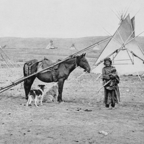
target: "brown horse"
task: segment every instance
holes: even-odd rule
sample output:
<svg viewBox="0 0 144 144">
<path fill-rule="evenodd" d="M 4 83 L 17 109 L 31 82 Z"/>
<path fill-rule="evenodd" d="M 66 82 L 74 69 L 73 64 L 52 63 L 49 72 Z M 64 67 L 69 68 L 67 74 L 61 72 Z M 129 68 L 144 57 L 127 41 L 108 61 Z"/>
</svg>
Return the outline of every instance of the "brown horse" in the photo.
<svg viewBox="0 0 144 144">
<path fill-rule="evenodd" d="M 28 99 L 28 94 L 34 81 L 36 77 L 40 80 L 47 83 L 54 82 L 58 82 L 58 99 L 57 99 L 60 103 L 62 100 L 62 93 L 65 80 L 67 79 L 69 75 L 73 70 L 79 66 L 79 67 L 83 68 L 86 72 L 90 73 L 90 66 L 86 58 L 85 59 L 85 54 L 81 54 L 83 55 L 72 57 L 71 57 L 67 60 L 61 63 L 56 66 L 55 66 L 49 70 L 39 73 L 36 75 L 29 78 L 24 81 L 24 87 L 25 91 L 26 99 Z M 38 69 L 40 62 L 39 62 L 36 60 L 32 60 L 30 61 L 25 63 L 23 68 L 24 76 L 27 76 L 34 73 L 38 71 Z M 42 62 L 42 68 L 45 68 L 51 65 L 52 63 L 51 61 L 45 58 Z M 30 66 L 31 64 L 31 68 Z"/>
</svg>

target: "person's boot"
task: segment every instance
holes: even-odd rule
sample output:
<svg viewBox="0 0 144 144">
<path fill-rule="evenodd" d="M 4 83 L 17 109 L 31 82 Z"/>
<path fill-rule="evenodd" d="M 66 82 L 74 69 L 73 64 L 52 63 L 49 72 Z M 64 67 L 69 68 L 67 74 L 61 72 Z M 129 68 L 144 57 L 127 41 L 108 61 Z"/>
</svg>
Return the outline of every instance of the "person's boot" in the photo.
<svg viewBox="0 0 144 144">
<path fill-rule="evenodd" d="M 105 107 L 108 108 L 109 108 L 109 104 L 105 104 Z"/>
<path fill-rule="evenodd" d="M 113 109 L 115 107 L 115 103 L 112 103 L 111 106 Z"/>
</svg>

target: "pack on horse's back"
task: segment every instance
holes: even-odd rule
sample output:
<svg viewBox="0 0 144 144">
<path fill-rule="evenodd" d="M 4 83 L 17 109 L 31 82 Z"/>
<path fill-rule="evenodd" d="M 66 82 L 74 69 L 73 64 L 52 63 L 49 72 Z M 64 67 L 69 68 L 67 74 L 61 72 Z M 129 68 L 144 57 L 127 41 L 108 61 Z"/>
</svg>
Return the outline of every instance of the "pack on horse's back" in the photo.
<svg viewBox="0 0 144 144">
<path fill-rule="evenodd" d="M 36 66 L 34 65 L 38 65 L 38 60 L 34 59 L 29 61 L 28 61 L 25 63 L 23 68 L 24 76 L 27 76 L 33 73 L 32 71 L 34 71 L 31 69 L 34 69 L 32 68 Z M 37 72 L 37 69 L 36 70 Z"/>
</svg>

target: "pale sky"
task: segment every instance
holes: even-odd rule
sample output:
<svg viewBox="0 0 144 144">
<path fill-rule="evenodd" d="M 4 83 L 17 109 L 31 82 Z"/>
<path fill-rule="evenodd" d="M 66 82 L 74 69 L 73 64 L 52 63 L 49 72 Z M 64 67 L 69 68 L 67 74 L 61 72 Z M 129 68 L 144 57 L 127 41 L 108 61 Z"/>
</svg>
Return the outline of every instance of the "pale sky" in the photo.
<svg viewBox="0 0 144 144">
<path fill-rule="evenodd" d="M 138 34 L 142 31 L 144 31 L 144 0 L 0 0 L 0 37 L 44 37 L 51 38 L 49 37 L 62 38 L 69 38 L 82 37 L 93 36 L 108 35 L 102 27 L 104 27 L 110 34 L 114 33 L 118 26 L 119 20 L 116 16 L 115 13 L 119 15 L 123 13 L 128 9 L 131 17 L 137 13 L 136 18 L 136 34 Z"/>
</svg>

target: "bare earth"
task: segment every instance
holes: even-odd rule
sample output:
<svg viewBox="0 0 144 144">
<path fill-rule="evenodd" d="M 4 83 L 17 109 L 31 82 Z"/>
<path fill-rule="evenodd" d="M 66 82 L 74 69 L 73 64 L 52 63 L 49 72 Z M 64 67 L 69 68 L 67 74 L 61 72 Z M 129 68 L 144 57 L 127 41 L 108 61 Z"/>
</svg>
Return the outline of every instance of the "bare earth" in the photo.
<svg viewBox="0 0 144 144">
<path fill-rule="evenodd" d="M 79 68 L 74 71 L 66 82 L 64 87 L 63 98 L 65 102 L 61 103 L 44 103 L 44 105 L 37 108 L 35 106 L 25 107 L 26 102 L 24 92 L 22 85 L 19 85 L 5 92 L 0 94 L 0 144 L 143 144 L 144 142 L 144 77 L 142 82 L 137 78 L 139 77 L 131 76 L 121 77 L 120 89 L 121 95 L 121 101 L 119 105 L 113 110 L 105 108 L 102 101 L 103 97 L 103 89 L 99 94 L 98 91 L 102 84 L 100 79 L 96 82 L 96 74 L 88 74 L 84 75 L 78 79 L 76 78 L 83 72 Z M 15 69 L 16 74 L 12 78 L 12 73 L 6 75 L 7 69 L 3 70 L 3 74 L 1 78 L 3 80 L 10 79 L 15 80 L 18 78 L 15 76 L 21 77 L 22 73 L 21 69 Z M 102 131 L 109 133 L 106 135 L 99 133 Z M 38 79 L 35 84 L 39 83 Z M 3 84 L 1 79 L 1 86 Z"/>
</svg>

